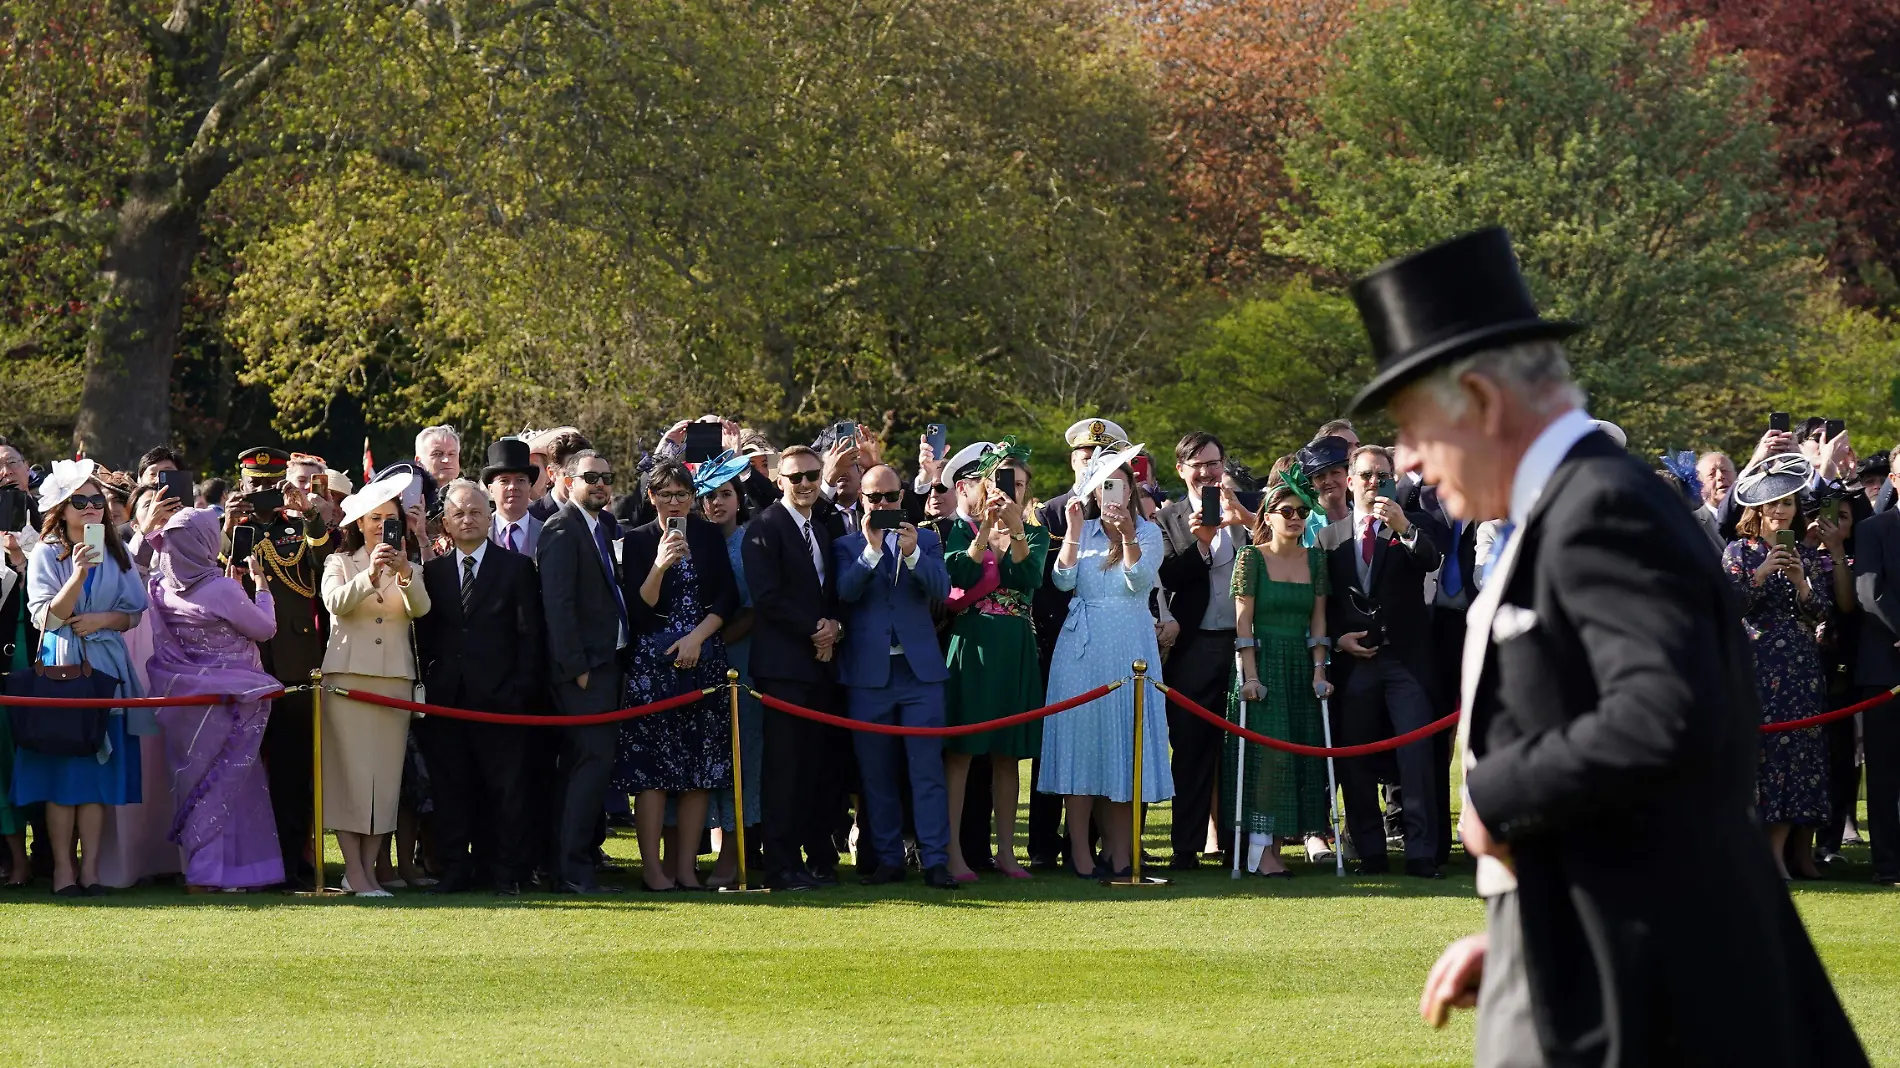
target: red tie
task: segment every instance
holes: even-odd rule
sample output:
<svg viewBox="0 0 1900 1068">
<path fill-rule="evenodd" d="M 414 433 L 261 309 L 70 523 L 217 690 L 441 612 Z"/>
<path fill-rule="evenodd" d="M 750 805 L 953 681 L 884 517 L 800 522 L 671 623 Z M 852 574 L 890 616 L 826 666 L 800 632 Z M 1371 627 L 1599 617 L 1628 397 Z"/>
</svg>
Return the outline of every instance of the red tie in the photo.
<svg viewBox="0 0 1900 1068">
<path fill-rule="evenodd" d="M 1377 516 L 1365 516 L 1362 521 L 1363 530 L 1361 556 L 1364 563 L 1370 564 L 1374 556 L 1374 528 L 1377 522 Z"/>
</svg>

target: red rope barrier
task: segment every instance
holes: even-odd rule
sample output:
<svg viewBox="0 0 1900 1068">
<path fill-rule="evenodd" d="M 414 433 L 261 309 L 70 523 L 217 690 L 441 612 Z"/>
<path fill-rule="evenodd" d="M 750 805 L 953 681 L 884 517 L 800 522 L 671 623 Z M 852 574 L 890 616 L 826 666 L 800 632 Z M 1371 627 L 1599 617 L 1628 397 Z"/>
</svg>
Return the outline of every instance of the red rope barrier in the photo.
<svg viewBox="0 0 1900 1068">
<path fill-rule="evenodd" d="M 1818 715 L 1790 721 L 1762 724 L 1758 729 L 1764 734 L 1777 733 L 1817 726 L 1842 719 L 1885 703 L 1900 695 L 1900 687 L 1896 687 L 1883 694 L 1879 694 L 1853 705 Z"/>
<path fill-rule="evenodd" d="M 970 735 L 1005 728 L 1052 715 L 1099 699 L 1123 684 L 1118 680 L 1056 704 L 984 722 L 941 727 L 912 727 L 864 722 L 812 710 L 753 690 L 751 691 L 766 707 L 811 720 L 854 730 L 891 735 L 944 737 Z"/>
<path fill-rule="evenodd" d="M 0 695 L 0 706 L 87 708 L 146 708 L 207 706 L 255 700 L 271 700 L 285 695 L 283 688 L 252 697 L 225 694 L 187 695 L 172 697 L 73 699 Z"/>
<path fill-rule="evenodd" d="M 645 705 L 601 713 L 574 716 L 502 714 L 447 707 L 392 698 L 366 691 L 358 691 L 337 687 L 325 687 L 326 692 L 371 704 L 392 708 L 478 722 L 541 727 L 573 727 L 595 725 L 624 720 L 684 706 L 701 700 L 723 687 L 704 688 Z"/>
<path fill-rule="evenodd" d="M 1373 754 L 1398 748 L 1425 738 L 1453 726 L 1460 716 L 1458 712 L 1409 732 L 1373 743 L 1351 746 L 1329 748 L 1303 745 L 1272 738 L 1240 727 L 1157 681 L 1157 686 L 1169 701 L 1221 728 L 1248 741 L 1273 749 L 1298 755 L 1342 758 Z"/>
</svg>

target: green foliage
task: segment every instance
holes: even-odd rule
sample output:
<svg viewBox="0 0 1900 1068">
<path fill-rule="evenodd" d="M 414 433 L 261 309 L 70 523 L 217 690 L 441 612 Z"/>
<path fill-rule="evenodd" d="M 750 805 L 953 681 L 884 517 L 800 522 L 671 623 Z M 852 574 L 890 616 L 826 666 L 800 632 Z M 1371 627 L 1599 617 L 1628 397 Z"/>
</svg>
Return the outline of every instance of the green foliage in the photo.
<svg viewBox="0 0 1900 1068">
<path fill-rule="evenodd" d="M 1314 125 L 1288 145 L 1288 164 L 1300 196 L 1269 229 L 1269 248 L 1340 276 L 1358 275 L 1385 260 L 1471 229 L 1500 223 L 1510 230 L 1536 297 L 1546 314 L 1583 320 L 1590 328 L 1570 343 L 1594 411 L 1623 425 L 1639 448 L 1734 437 L 1758 422 L 1775 368 L 1794 353 L 1818 228 L 1789 219 L 1777 169 L 1774 131 L 1738 57 L 1710 58 L 1700 46 L 1699 25 L 1662 29 L 1645 20 L 1645 7 L 1616 0 L 1428 0 L 1397 5 L 1366 0 L 1340 44 L 1341 56 L 1313 106 Z"/>
<path fill-rule="evenodd" d="M 1792 362 L 1775 402 L 1776 409 L 1843 419 L 1862 457 L 1889 450 L 1900 440 L 1900 324 L 1875 312 L 1846 304 L 1835 289 L 1816 293 L 1805 311 L 1808 328 L 1800 359 Z"/>
<path fill-rule="evenodd" d="M 1219 434 L 1231 455 L 1263 474 L 1276 458 L 1305 445 L 1320 424 L 1341 414 L 1353 394 L 1372 372 L 1364 330 L 1349 298 L 1316 289 L 1302 278 L 1234 300 L 1206 322 L 1173 364 L 1177 378 L 1141 409 L 1140 423 L 1174 428 L 1175 435 L 1194 428 Z"/>
</svg>

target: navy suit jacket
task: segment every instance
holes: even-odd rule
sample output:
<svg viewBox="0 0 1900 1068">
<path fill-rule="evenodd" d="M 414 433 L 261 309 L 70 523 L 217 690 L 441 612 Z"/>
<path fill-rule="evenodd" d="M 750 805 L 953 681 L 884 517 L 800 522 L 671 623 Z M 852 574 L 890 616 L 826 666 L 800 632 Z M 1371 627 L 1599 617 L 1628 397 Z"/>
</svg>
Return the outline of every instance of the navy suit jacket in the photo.
<svg viewBox="0 0 1900 1068">
<path fill-rule="evenodd" d="M 912 671 L 920 682 L 946 682 L 949 673 L 936 636 L 930 608 L 947 598 L 950 586 L 940 539 L 929 529 L 918 529 L 918 564 L 913 568 L 905 567 L 895 552 L 885 552 L 875 572 L 863 564 L 866 541 L 862 532 L 853 532 L 833 542 L 833 562 L 844 626 L 838 658 L 840 684 L 854 687 L 877 688 L 890 684 L 890 648 L 900 644 Z"/>
</svg>

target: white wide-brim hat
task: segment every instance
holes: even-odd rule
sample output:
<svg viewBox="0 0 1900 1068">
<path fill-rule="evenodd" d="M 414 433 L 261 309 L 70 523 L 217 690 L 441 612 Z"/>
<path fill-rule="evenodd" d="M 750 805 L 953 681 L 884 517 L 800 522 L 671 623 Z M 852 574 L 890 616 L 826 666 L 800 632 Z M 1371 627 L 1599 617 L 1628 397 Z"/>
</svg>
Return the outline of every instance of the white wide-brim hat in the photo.
<svg viewBox="0 0 1900 1068">
<path fill-rule="evenodd" d="M 384 503 L 396 500 L 407 490 L 414 477 L 410 472 L 402 471 L 391 477 L 371 482 L 360 491 L 345 498 L 341 503 L 341 524 L 346 526 L 355 523 Z"/>
<path fill-rule="evenodd" d="M 1143 452 L 1145 445 L 1122 442 L 1116 446 L 1101 450 L 1087 462 L 1073 486 L 1073 492 L 1076 497 L 1086 499 L 1095 493 L 1107 479 L 1114 476 L 1115 472 L 1128 465 Z"/>
<path fill-rule="evenodd" d="M 88 481 L 95 479 L 97 464 L 88 457 L 75 460 L 55 460 L 52 469 L 43 479 L 39 488 L 39 512 L 47 514 L 70 497 Z"/>
</svg>

